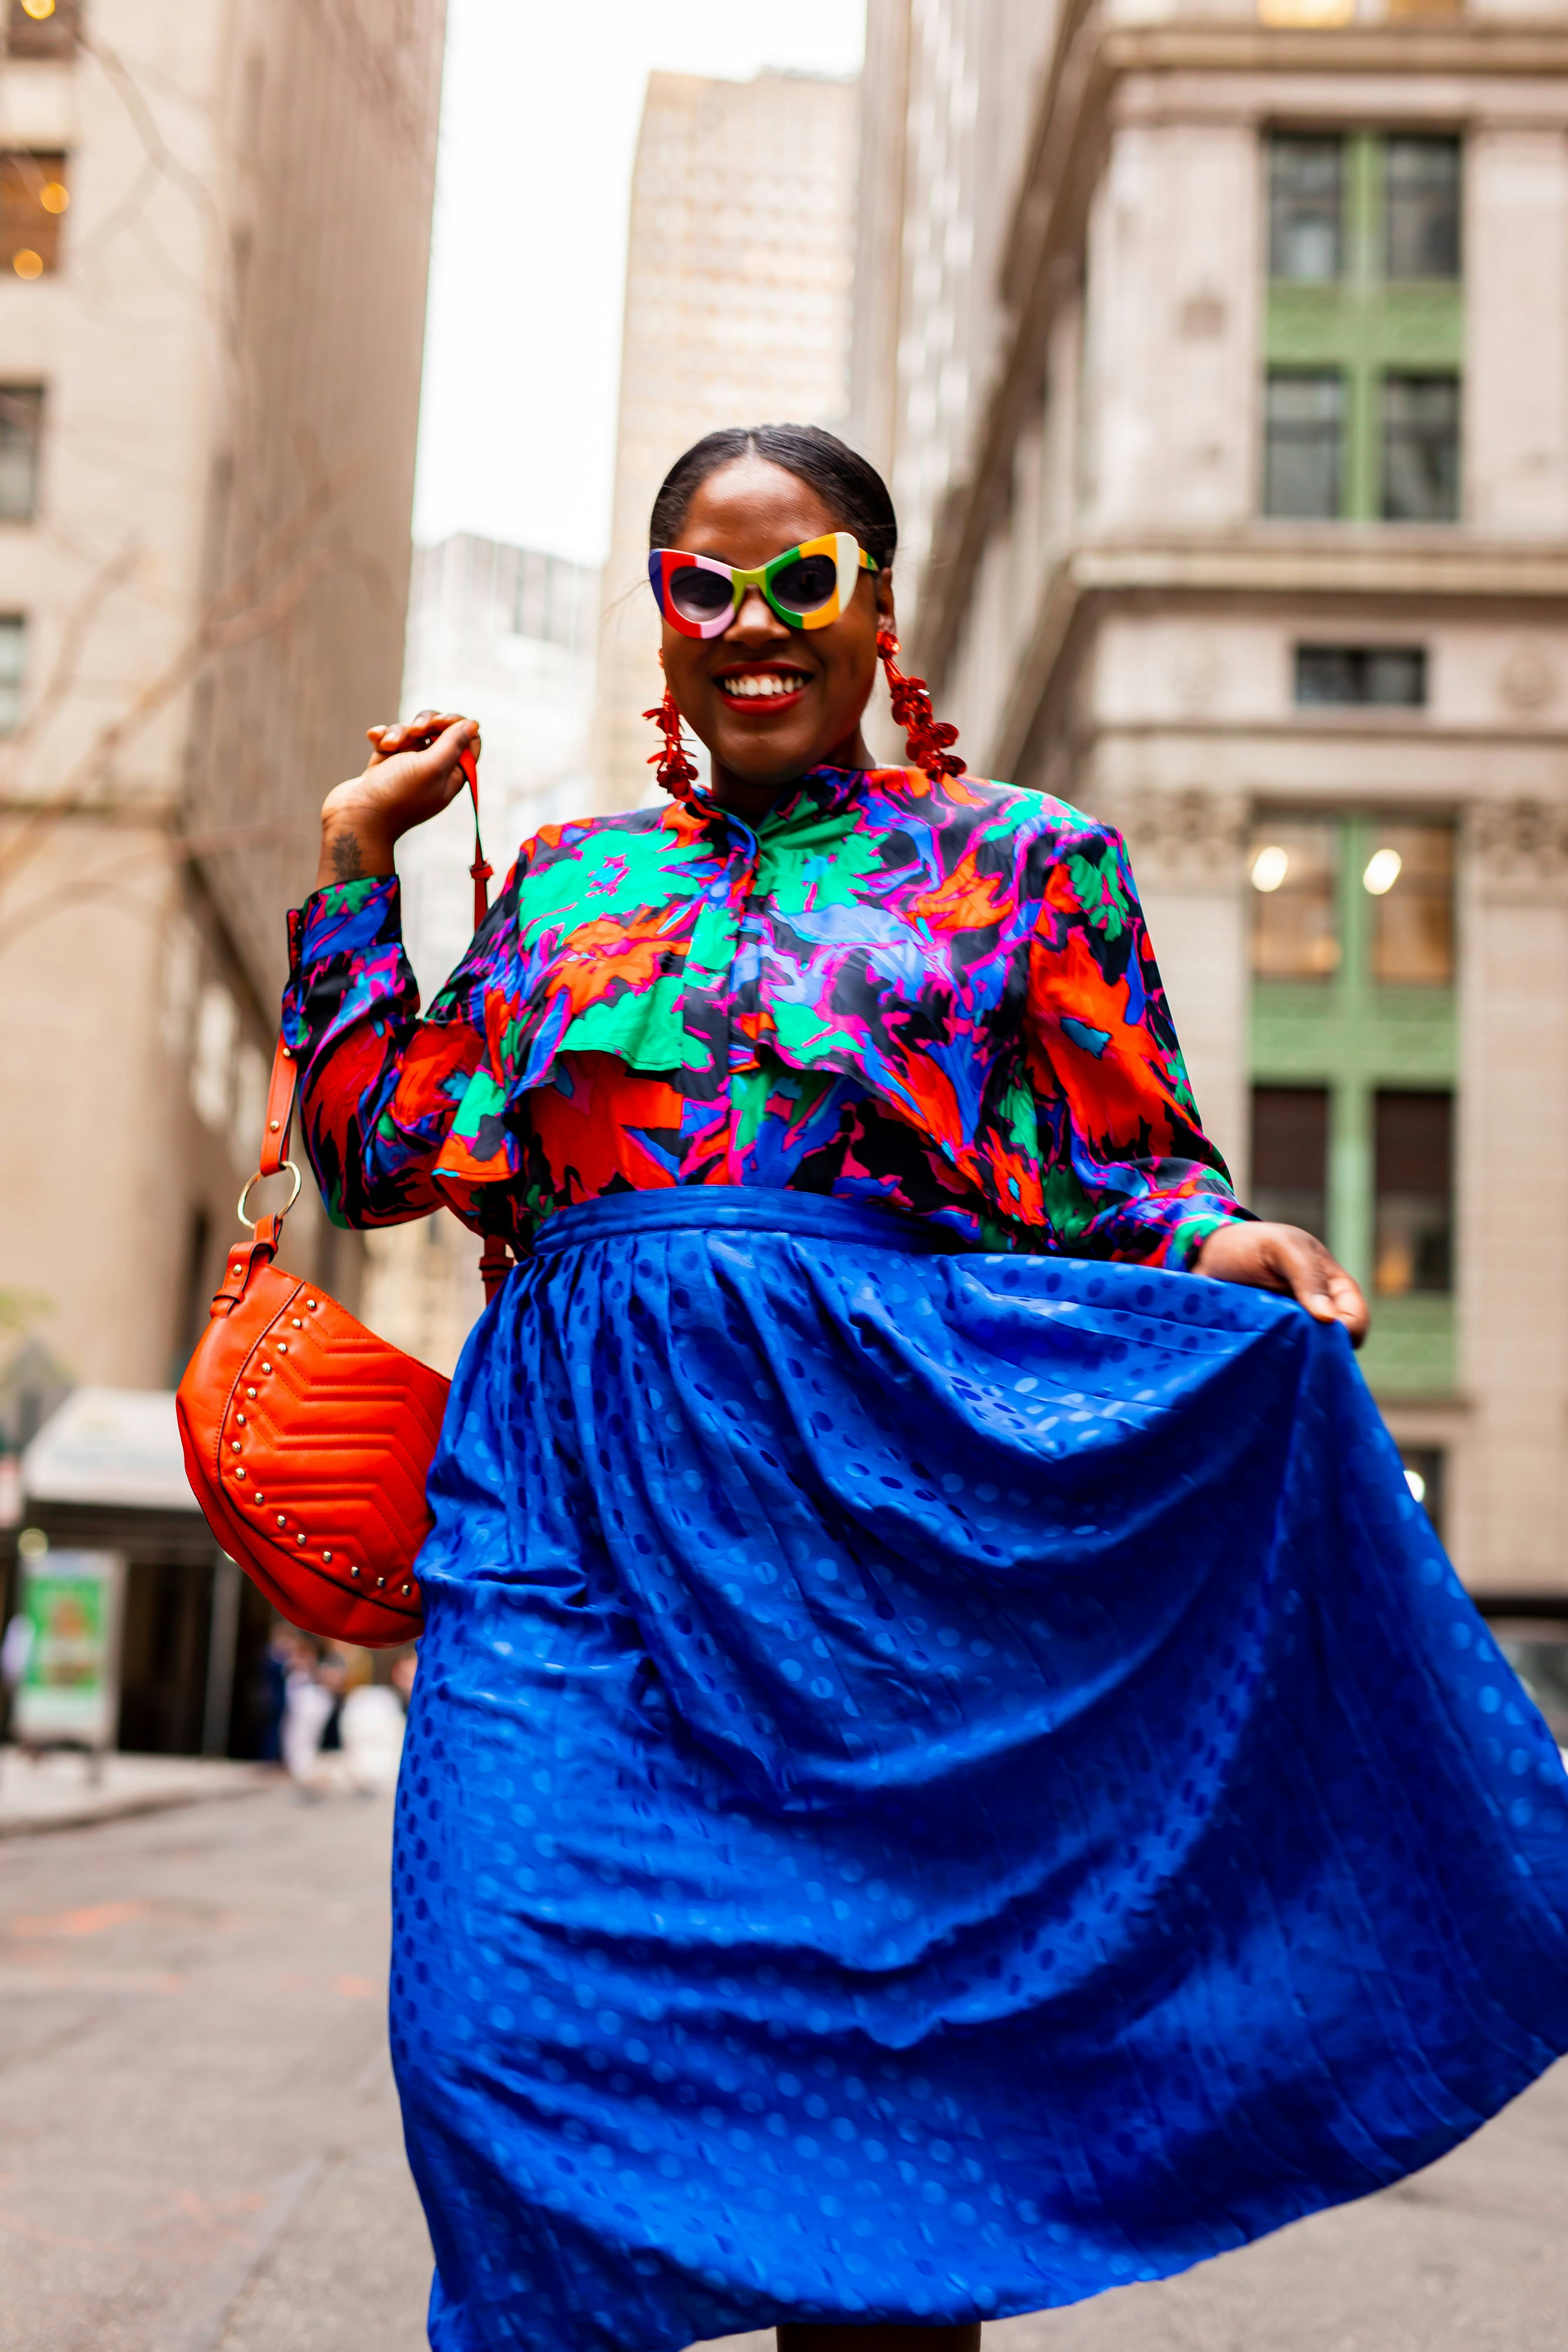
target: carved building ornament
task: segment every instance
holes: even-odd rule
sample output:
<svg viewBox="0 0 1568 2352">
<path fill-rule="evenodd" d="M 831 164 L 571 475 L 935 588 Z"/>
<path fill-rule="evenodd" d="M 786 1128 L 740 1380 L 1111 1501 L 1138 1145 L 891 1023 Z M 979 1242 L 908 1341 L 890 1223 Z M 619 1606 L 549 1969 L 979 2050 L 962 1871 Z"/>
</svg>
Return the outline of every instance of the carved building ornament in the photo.
<svg viewBox="0 0 1568 2352">
<path fill-rule="evenodd" d="M 1506 708 L 1529 716 L 1543 709 L 1556 698 L 1557 679 L 1554 667 L 1542 647 L 1531 640 L 1522 640 L 1511 649 L 1499 670 L 1497 680 L 1498 697 Z"/>
<path fill-rule="evenodd" d="M 1464 844 L 1470 867 L 1484 890 L 1496 889 L 1515 893 L 1521 884 L 1559 896 L 1568 896 L 1568 801 L 1519 798 L 1471 803 L 1465 814 Z"/>
<path fill-rule="evenodd" d="M 1126 835 L 1135 874 L 1142 884 L 1155 887 L 1210 889 L 1238 887 L 1242 877 L 1250 814 L 1245 795 L 1216 792 L 1205 787 L 1167 788 L 1150 788 L 1119 797 L 1115 808 L 1108 812 Z"/>
</svg>

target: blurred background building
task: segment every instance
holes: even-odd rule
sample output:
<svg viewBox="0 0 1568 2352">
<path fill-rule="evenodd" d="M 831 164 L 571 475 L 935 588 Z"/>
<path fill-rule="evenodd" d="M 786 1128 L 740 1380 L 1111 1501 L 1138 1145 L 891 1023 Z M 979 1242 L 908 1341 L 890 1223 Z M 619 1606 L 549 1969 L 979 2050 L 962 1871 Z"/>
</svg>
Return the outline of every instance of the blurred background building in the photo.
<svg viewBox="0 0 1568 2352">
<path fill-rule="evenodd" d="M 482 720 L 481 830 L 498 890 L 521 843 L 545 824 L 583 814 L 593 804 L 587 756 L 601 583 L 598 569 L 464 533 L 414 551 L 401 711 L 430 708 L 478 713 Z M 448 1375 L 484 1300 L 476 1266 L 480 1244 L 449 1214 L 370 1234 L 365 1310 L 375 1329 Z M 426 1003 L 464 954 L 472 932 L 473 813 L 465 794 L 440 818 L 406 838 L 399 849 L 405 940 Z"/>
<path fill-rule="evenodd" d="M 1041 9 L 1019 0 L 871 0 L 863 105 L 853 430 L 890 473 L 906 540 L 898 574 L 904 634 L 978 770 L 1062 795 L 1125 827 L 1204 1114 L 1254 1203 L 1320 1232 L 1372 1293 L 1375 1322 L 1364 1363 L 1412 1473 L 1472 1588 L 1528 1609 L 1568 1601 L 1568 11 L 1370 0 L 1125 0 Z"/>
<path fill-rule="evenodd" d="M 255 1165 L 285 950 L 282 912 L 309 887 L 322 789 L 362 762 L 362 718 L 396 707 L 401 658 L 445 0 L 2 0 L 0 7 L 0 1450 L 12 1463 L 50 1401 L 78 1381 L 104 1393 L 165 1391 L 178 1376 L 205 1312 L 243 1177 Z M 127 1586 L 126 1651 L 200 1685 L 213 1619 L 210 1542 L 193 1569 L 154 1532 Z M 328 1227 L 308 1192 L 288 1228 L 289 1263 L 352 1299 L 362 1248 Z M 141 1709 L 146 1725 L 201 1723 L 196 1700 Z"/>
<path fill-rule="evenodd" d="M 856 175 L 857 93 L 854 82 L 767 72 L 743 83 L 655 72 L 649 79 L 632 183 L 611 548 L 604 585 L 593 748 L 598 809 L 633 807 L 650 790 L 648 758 L 657 740 L 642 713 L 661 698 L 658 633 L 646 575 L 648 515 L 659 484 L 676 456 L 713 428 L 780 419 L 842 429 L 848 400 Z"/>
</svg>

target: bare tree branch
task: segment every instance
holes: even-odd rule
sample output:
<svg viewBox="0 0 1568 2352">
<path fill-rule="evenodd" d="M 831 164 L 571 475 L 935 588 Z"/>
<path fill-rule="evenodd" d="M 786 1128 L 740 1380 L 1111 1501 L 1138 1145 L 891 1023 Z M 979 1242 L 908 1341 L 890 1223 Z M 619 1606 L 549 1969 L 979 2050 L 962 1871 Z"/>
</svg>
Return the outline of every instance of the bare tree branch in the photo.
<svg viewBox="0 0 1568 2352">
<path fill-rule="evenodd" d="M 133 875 L 154 867 L 189 865 L 215 855 L 234 854 L 241 849 L 274 845 L 295 838 L 293 827 L 272 824 L 214 828 L 204 832 L 172 834 L 154 846 L 128 857 L 124 856 L 42 891 L 0 921 L 0 954 L 37 925 L 89 900 L 102 900 L 118 895 Z"/>
<path fill-rule="evenodd" d="M 267 536 L 254 556 L 216 597 L 163 667 L 102 728 L 59 786 L 37 797 L 11 840 L 0 848 L 0 889 L 41 849 L 56 824 L 95 804 L 123 747 L 195 677 L 211 658 L 277 630 L 319 580 L 344 571 L 361 577 L 372 597 L 388 593 L 383 566 L 352 546 L 307 543 L 334 511 L 350 468 L 336 478 L 321 471 L 300 507 Z M 140 550 L 125 550 L 92 583 L 68 626 L 66 646 L 45 692 L 46 717 L 59 708 L 78 673 L 87 634 L 109 593 L 132 571 Z M 42 720 L 26 729 L 14 742 L 37 739 Z"/>
</svg>

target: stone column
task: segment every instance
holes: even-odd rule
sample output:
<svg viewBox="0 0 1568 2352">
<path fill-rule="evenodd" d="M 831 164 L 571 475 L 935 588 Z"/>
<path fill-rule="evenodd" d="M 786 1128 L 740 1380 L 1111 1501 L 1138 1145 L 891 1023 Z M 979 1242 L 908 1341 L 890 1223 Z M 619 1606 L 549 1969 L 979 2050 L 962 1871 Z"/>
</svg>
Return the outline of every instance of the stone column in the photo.
<svg viewBox="0 0 1568 2352">
<path fill-rule="evenodd" d="M 1474 1436 L 1456 1479 L 1454 1545 L 1477 1591 L 1563 1591 L 1568 1580 L 1568 802 L 1515 801 L 1476 805 L 1468 813 L 1460 934 L 1460 1063 L 1458 1262 L 1460 1384 L 1475 1400 Z"/>
<path fill-rule="evenodd" d="M 1137 884 L 1204 1126 L 1224 1153 L 1239 1191 L 1247 1184 L 1249 1143 L 1248 1093 L 1248 909 L 1244 860 L 1249 813 L 1245 795 L 1207 790 L 1147 788 L 1118 797 L 1103 813 L 1125 832 Z"/>
</svg>

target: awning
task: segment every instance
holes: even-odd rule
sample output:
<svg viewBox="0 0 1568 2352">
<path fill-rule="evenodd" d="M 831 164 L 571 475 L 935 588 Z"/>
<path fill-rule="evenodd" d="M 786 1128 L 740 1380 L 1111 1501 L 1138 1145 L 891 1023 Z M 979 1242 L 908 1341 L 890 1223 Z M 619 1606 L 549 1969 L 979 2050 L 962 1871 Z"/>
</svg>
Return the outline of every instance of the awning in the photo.
<svg viewBox="0 0 1568 2352">
<path fill-rule="evenodd" d="M 85 1386 L 73 1391 L 22 1454 L 21 1485 L 27 1500 L 183 1512 L 198 1516 L 199 1508 L 186 1478 L 176 1419 L 174 1393 Z"/>
</svg>

